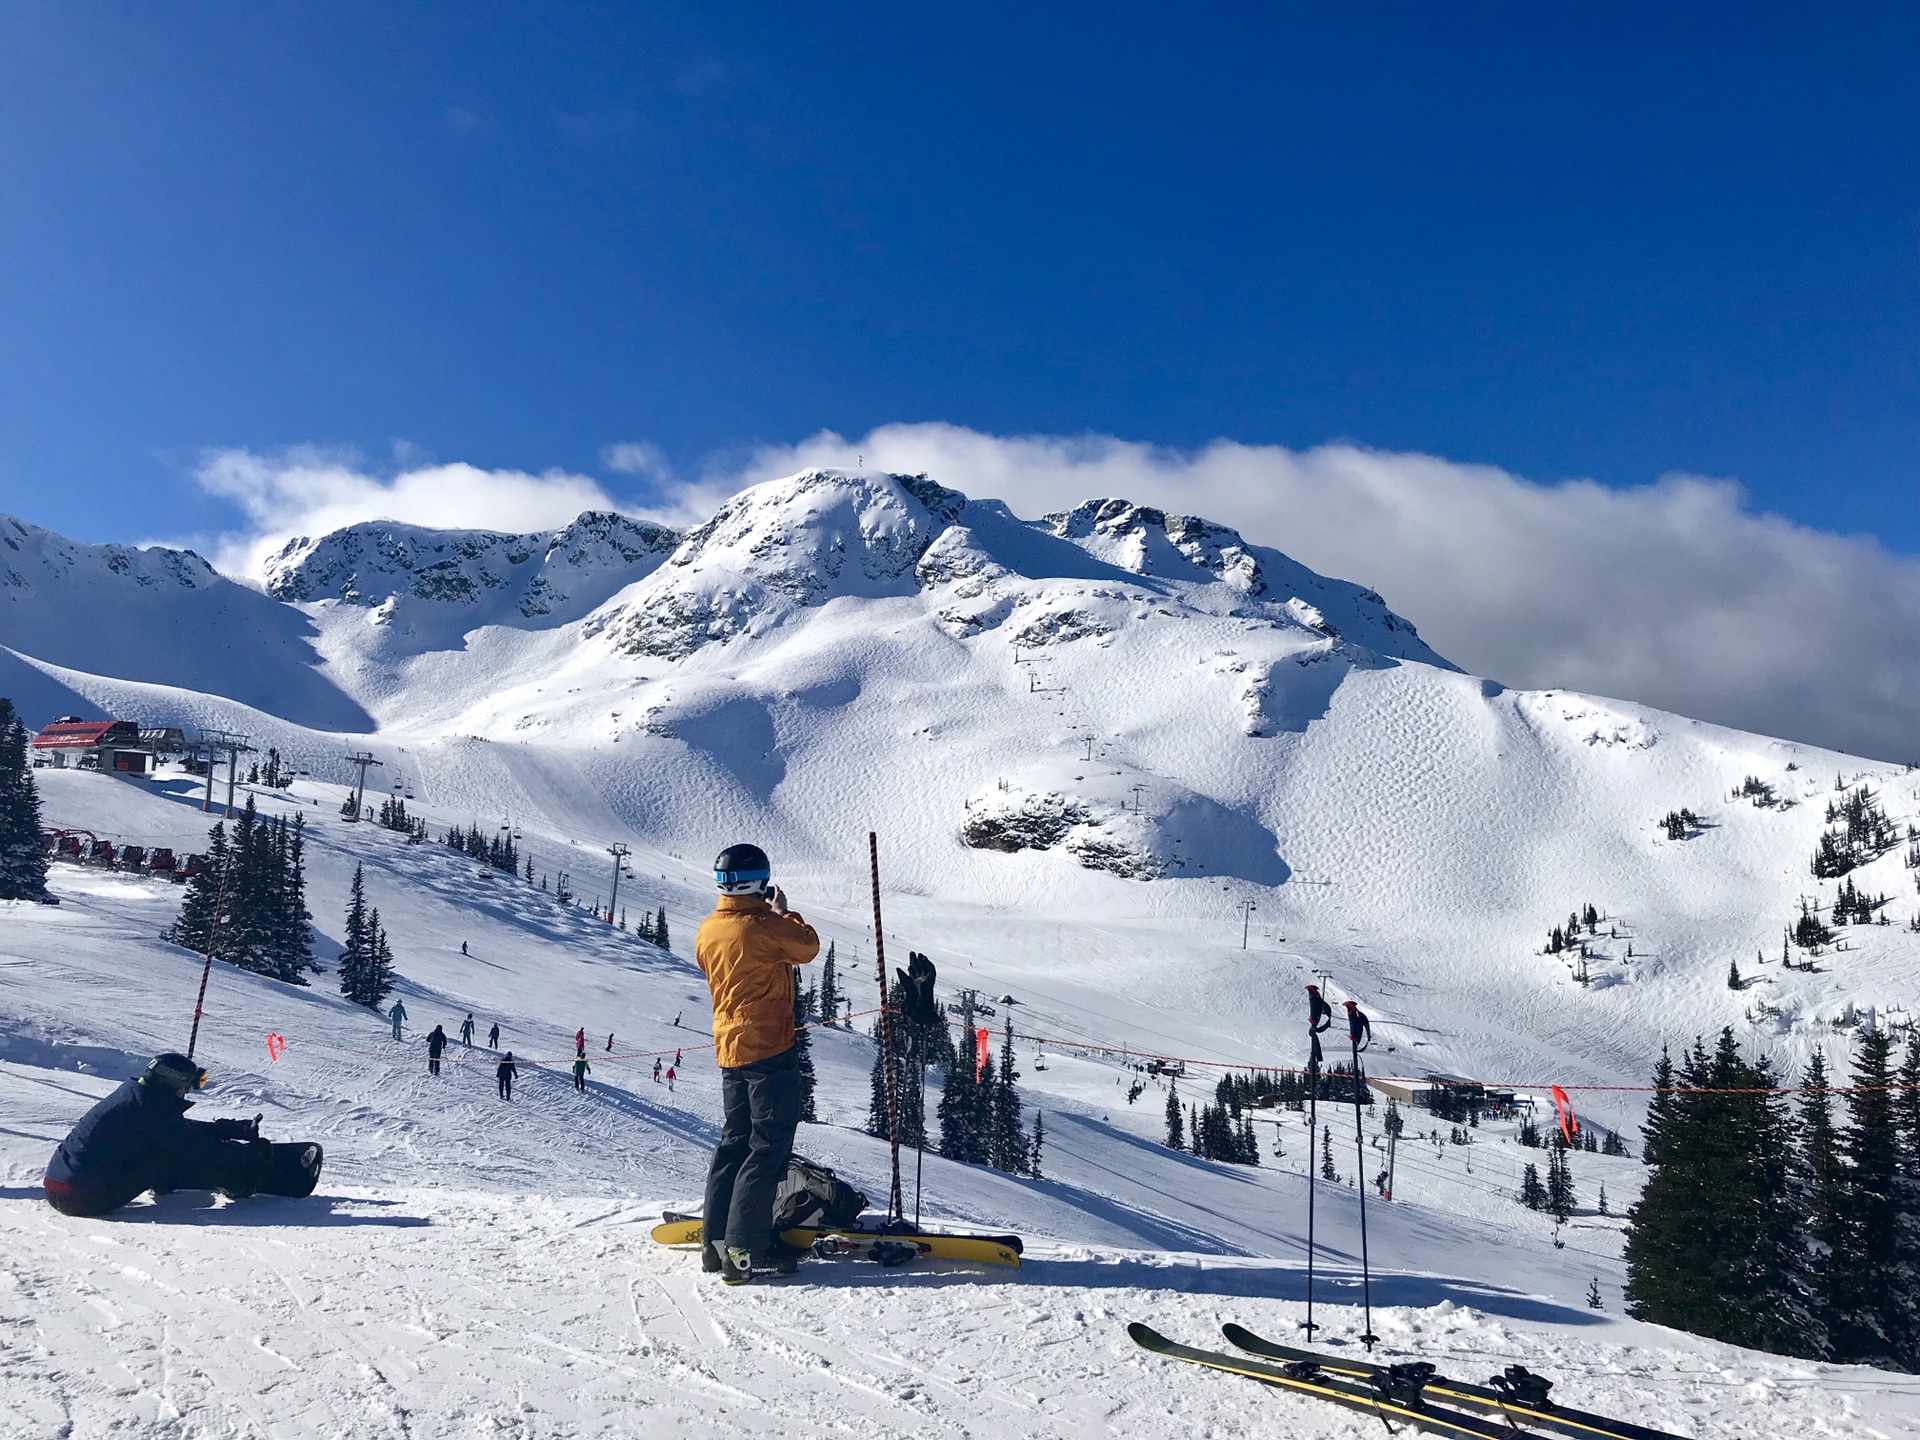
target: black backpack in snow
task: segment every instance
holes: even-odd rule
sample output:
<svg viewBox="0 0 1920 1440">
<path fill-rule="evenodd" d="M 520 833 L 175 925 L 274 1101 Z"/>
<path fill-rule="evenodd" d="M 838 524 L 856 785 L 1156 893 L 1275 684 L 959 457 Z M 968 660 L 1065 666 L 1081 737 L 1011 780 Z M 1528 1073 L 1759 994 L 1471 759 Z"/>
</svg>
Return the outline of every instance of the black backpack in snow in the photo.
<svg viewBox="0 0 1920 1440">
<path fill-rule="evenodd" d="M 777 1190 L 774 1211 L 774 1229 L 778 1231 L 804 1225 L 835 1227 L 852 1225 L 868 1204 L 867 1197 L 839 1177 L 830 1169 L 794 1155 L 790 1159 L 787 1172 Z"/>
</svg>

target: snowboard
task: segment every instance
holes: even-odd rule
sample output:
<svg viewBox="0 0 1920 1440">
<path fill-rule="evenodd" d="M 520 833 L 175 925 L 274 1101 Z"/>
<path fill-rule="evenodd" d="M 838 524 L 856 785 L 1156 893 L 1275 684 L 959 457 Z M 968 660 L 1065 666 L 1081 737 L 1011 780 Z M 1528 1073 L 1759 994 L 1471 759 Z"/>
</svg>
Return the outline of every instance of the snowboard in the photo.
<svg viewBox="0 0 1920 1440">
<path fill-rule="evenodd" d="M 254 1193 L 299 1198 L 310 1196 L 317 1184 L 324 1162 L 324 1153 L 320 1144 L 309 1142 L 271 1142 L 262 1140 L 253 1143 Z"/>
<path fill-rule="evenodd" d="M 882 1243 L 909 1246 L 925 1258 L 978 1262 L 1018 1269 L 1022 1246 L 1019 1236 L 958 1235 L 914 1230 L 887 1230 L 857 1224 L 849 1226 L 798 1226 L 783 1231 L 781 1238 L 796 1249 L 811 1250 L 816 1240 L 846 1241 L 842 1253 L 857 1254 L 868 1252 Z M 701 1219 L 670 1214 L 652 1232 L 652 1239 L 663 1245 L 695 1244 L 702 1239 Z"/>
</svg>

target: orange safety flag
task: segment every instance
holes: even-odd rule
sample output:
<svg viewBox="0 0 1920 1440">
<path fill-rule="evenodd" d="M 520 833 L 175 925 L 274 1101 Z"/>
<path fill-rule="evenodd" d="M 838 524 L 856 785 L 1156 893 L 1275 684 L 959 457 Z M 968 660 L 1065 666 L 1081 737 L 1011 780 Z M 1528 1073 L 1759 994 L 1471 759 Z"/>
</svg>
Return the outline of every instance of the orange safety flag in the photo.
<svg viewBox="0 0 1920 1440">
<path fill-rule="evenodd" d="M 277 1061 L 285 1051 L 285 1041 L 282 1035 L 276 1032 L 269 1032 L 266 1038 L 266 1047 L 271 1061 Z"/>
<path fill-rule="evenodd" d="M 1572 1144 L 1579 1130 L 1578 1122 L 1567 1094 L 1560 1086 L 1549 1086 L 1561 1132 L 1568 1144 Z"/>
<path fill-rule="evenodd" d="M 985 1074 L 991 1064 L 990 1041 L 990 1031 L 985 1028 L 978 1028 L 976 1032 L 976 1079 Z"/>
</svg>

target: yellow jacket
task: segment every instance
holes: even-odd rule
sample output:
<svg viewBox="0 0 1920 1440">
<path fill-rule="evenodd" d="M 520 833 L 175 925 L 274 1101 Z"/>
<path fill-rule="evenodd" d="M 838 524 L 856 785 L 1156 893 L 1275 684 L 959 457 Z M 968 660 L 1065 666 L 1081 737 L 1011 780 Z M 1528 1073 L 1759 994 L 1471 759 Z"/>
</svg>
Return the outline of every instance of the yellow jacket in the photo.
<svg viewBox="0 0 1920 1440">
<path fill-rule="evenodd" d="M 763 897 L 721 894 L 714 913 L 702 922 L 696 938 L 696 959 L 708 980 L 711 993 L 718 1064 L 723 1068 L 743 1066 L 778 1055 L 793 1044 L 794 967 L 808 963 L 820 952 L 818 934 L 796 913 L 776 914 Z"/>
</svg>

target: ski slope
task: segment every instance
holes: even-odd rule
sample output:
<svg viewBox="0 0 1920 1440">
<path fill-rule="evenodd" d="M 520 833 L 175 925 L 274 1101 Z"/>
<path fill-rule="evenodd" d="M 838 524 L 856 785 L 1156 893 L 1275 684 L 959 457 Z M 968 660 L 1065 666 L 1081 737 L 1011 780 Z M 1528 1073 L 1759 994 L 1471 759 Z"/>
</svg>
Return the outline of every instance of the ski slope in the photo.
<svg viewBox="0 0 1920 1440">
<path fill-rule="evenodd" d="M 0 967 L 0 1223 L 6 1231 L 0 1298 L 0 1433 L 157 1436 L 398 1434 L 1359 1435 L 1372 1423 L 1136 1353 L 1121 1329 L 1129 1318 L 1202 1342 L 1227 1318 L 1281 1336 L 1302 1317 L 1305 1150 L 1297 1117 L 1280 1116 L 1284 1159 L 1253 1170 L 1208 1164 L 1158 1146 L 1160 1091 L 1127 1108 L 1116 1063 L 1054 1050 L 1038 1074 L 1021 1044 L 1024 1094 L 1048 1116 L 1045 1180 L 1020 1180 L 927 1158 L 923 1189 L 928 1219 L 1028 1233 L 1029 1263 L 1017 1274 L 929 1264 L 892 1272 L 853 1262 L 811 1262 L 796 1283 L 730 1292 L 645 1236 L 663 1208 L 695 1204 L 718 1114 L 703 995 L 694 968 L 448 851 L 331 818 L 339 791 L 304 783 L 259 804 L 311 812 L 313 893 L 322 918 L 337 909 L 356 861 L 402 958 L 408 1041 L 318 984 L 300 991 L 216 966 L 199 1050 L 214 1072 L 207 1111 L 265 1115 L 268 1133 L 321 1139 L 330 1167 L 314 1198 L 237 1202 L 177 1193 L 98 1222 L 60 1218 L 36 1198 L 44 1157 L 80 1110 L 154 1049 L 181 1043 L 199 962 L 154 937 L 178 904 L 173 886 L 108 872 L 57 867 L 60 907 L 9 907 Z M 1549 1223 L 1509 1199 L 1521 1152 L 1486 1127 L 1468 1176 L 1458 1148 L 1402 1143 L 1394 1203 L 1369 1210 L 1375 1326 L 1394 1353 L 1430 1356 L 1470 1374 L 1516 1361 L 1555 1375 L 1578 1402 L 1696 1435 L 1916 1434 L 1913 1379 L 1755 1356 L 1620 1318 L 1617 1222 L 1580 1214 L 1555 1248 Z M 859 1034 L 816 1033 L 824 1124 L 802 1127 L 802 1149 L 884 1196 L 887 1151 L 861 1134 L 871 1043 Z M 188 783 L 43 775 L 49 818 L 185 843 L 204 823 Z M 1321 1187 L 1319 1310 L 1336 1343 L 1359 1333 L 1355 1195 L 1345 1185 Z M 471 1011 L 527 1064 L 511 1106 L 493 1095 L 493 1054 L 456 1048 L 444 1079 L 426 1076 L 421 1036 Z M 1617 1213 L 1633 1189 L 1633 1162 L 1574 1156 L 1582 1187 L 1608 1183 Z M 595 1066 L 588 1095 L 575 1096 L 565 1069 L 580 1024 Z M 651 1054 L 681 1045 L 688 1060 L 673 1093 L 650 1079 Z M 1328 1107 L 1338 1166 L 1352 1175 L 1352 1118 Z M 1599 1277 L 1607 1310 L 1584 1307 L 1588 1278 Z M 268 1060 L 266 1033 L 286 1036 L 284 1057 Z"/>
<path fill-rule="evenodd" d="M 1853 877 L 1893 896 L 1890 926 L 1858 927 L 1810 973 L 1778 966 L 1781 926 L 1824 889 L 1805 870 L 1834 783 L 1871 782 L 1898 822 L 1920 817 L 1913 775 L 1594 697 L 1511 691 L 1448 666 L 1382 600 L 1213 526 L 1105 500 L 1034 523 L 919 478 L 815 472 L 747 492 L 674 544 L 601 526 L 571 549 L 550 538 L 342 535 L 293 546 L 254 598 L 293 625 L 261 669 L 215 683 L 197 671 L 107 665 L 62 629 L 61 587 L 119 573 L 86 546 L 0 629 L 6 682 L 34 703 L 246 732 L 310 773 L 260 808 L 308 817 L 311 901 L 325 964 L 356 862 L 397 952 L 409 1042 L 334 996 L 215 969 L 201 1041 L 215 1113 L 266 1113 L 268 1133 L 322 1140 L 330 1166 L 314 1199 L 226 1205 L 178 1194 L 111 1221 L 63 1221 L 35 1198 L 45 1154 L 84 1107 L 154 1050 L 183 1043 L 199 963 L 159 940 L 179 891 L 136 877 L 57 866 L 59 906 L 0 909 L 0 1317 L 1 1434 L 577 1434 L 1360 1435 L 1360 1419 L 1135 1352 L 1125 1319 L 1208 1344 L 1222 1319 L 1283 1336 L 1301 1319 L 1309 1138 L 1298 1115 L 1262 1117 L 1260 1169 L 1208 1164 L 1162 1147 L 1164 1089 L 1127 1104 L 1128 1058 L 1153 1053 L 1245 1066 L 1298 1064 L 1301 985 L 1317 973 L 1375 1016 L 1374 1074 L 1460 1073 L 1527 1086 L 1640 1086 L 1659 1047 L 1730 1025 L 1792 1067 L 1818 1046 L 1837 1060 L 1864 1017 L 1904 1017 L 1920 953 L 1911 876 L 1892 853 Z M 880 833 L 889 956 L 932 953 L 943 993 L 1011 994 L 1024 1097 L 1047 1118 L 1043 1181 L 925 1160 L 925 1218 L 1033 1237 L 1020 1274 L 815 1264 L 802 1284 L 724 1292 L 644 1233 L 662 1209 L 695 1206 L 718 1112 L 700 976 L 686 957 L 720 844 L 751 836 L 766 845 L 794 902 L 838 947 L 843 982 L 864 1009 L 876 994 L 864 856 L 867 830 Z M 1529 1152 L 1491 1124 L 1467 1147 L 1403 1138 L 1391 1203 L 1368 1207 L 1377 1332 L 1474 1379 L 1515 1360 L 1560 1378 L 1570 1402 L 1699 1435 L 1920 1434 L 1910 1378 L 1757 1356 L 1621 1319 L 1619 1218 L 1639 1184 L 1636 1162 L 1575 1154 L 1581 1211 L 1562 1233 L 1512 1199 Z M 604 897 L 611 842 L 634 847 L 623 904 L 667 907 L 679 955 L 654 950 L 454 853 L 338 819 L 346 750 L 366 747 L 433 826 L 512 823 L 539 872 Z M 39 771 L 47 821 L 126 841 L 203 849 L 200 783 Z M 884 1197 L 886 1149 L 862 1136 L 871 1050 L 863 1029 L 816 1035 L 823 1124 L 802 1129 L 801 1148 Z M 1321 1300 L 1336 1339 L 1359 1334 L 1356 1174 L 1385 1168 L 1372 1115 L 1361 1170 L 1350 1112 L 1324 1115 L 1342 1183 L 1320 1186 Z M 418 1037 L 471 1011 L 528 1065 L 509 1108 L 477 1051 L 430 1081 Z M 1548 928 L 1589 900 L 1607 915 L 1583 984 L 1542 948 Z M 1582 1114 L 1637 1141 L 1637 1095 L 1576 1090 Z M 323 723 L 281 673 L 326 687 L 364 721 Z M 584 1098 L 564 1074 L 581 1025 L 596 1069 Z M 1727 797 L 1751 773 L 1792 803 L 1762 809 Z M 1671 843 L 1655 822 L 1685 804 L 1708 825 Z M 673 1093 L 649 1078 L 656 1051 L 687 1060 Z M 1196 1062 L 1180 1093 L 1204 1103 L 1213 1081 Z M 163 590 L 154 625 L 192 623 Z M 509 569 L 524 550 L 552 583 Z"/>
</svg>

